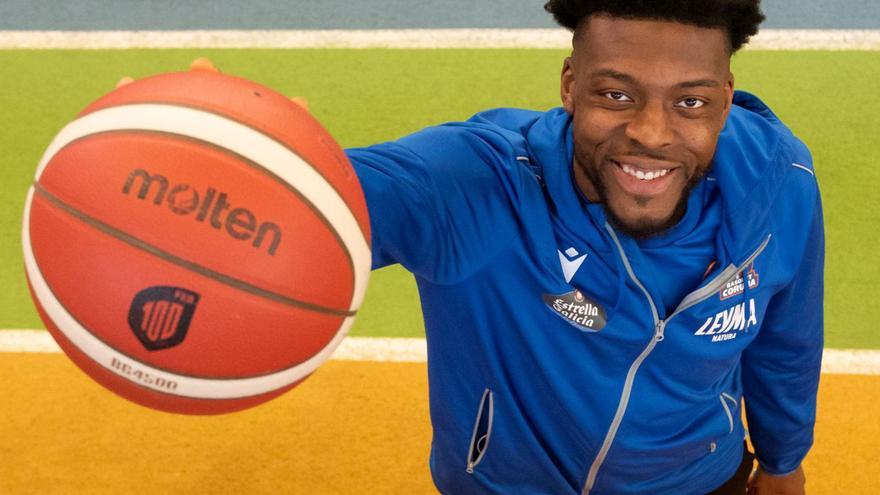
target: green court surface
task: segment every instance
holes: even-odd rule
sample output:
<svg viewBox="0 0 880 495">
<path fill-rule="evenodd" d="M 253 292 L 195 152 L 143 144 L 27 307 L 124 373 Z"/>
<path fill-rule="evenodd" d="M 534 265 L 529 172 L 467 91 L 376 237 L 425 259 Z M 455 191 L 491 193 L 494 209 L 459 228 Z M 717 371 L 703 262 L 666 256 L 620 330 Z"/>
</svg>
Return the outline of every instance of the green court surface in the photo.
<svg viewBox="0 0 880 495">
<path fill-rule="evenodd" d="M 312 111 L 344 146 L 359 146 L 395 138 L 428 125 L 466 118 L 481 109 L 505 106 L 545 109 L 558 105 L 558 75 L 565 52 L 553 50 L 119 50 L 94 51 L 0 50 L 0 145 L 3 161 L 0 171 L 0 287 L 0 328 L 42 328 L 30 301 L 24 279 L 19 245 L 21 216 L 24 197 L 38 159 L 55 133 L 89 102 L 111 89 L 121 75 L 140 77 L 160 72 L 185 69 L 196 56 L 209 56 L 222 70 L 255 80 L 288 94 L 308 97 Z M 874 208 L 880 198 L 876 184 L 880 183 L 880 100 L 875 95 L 880 74 L 880 52 L 753 52 L 738 54 L 733 62 L 738 87 L 759 94 L 812 149 L 825 203 L 827 242 L 826 296 L 826 344 L 838 348 L 880 348 L 880 340 L 873 331 L 873 295 L 880 280 L 880 263 L 876 263 L 875 250 L 880 240 L 880 216 Z M 353 333 L 364 336 L 420 336 L 423 332 L 414 282 L 400 267 L 394 267 L 376 271 Z"/>
</svg>

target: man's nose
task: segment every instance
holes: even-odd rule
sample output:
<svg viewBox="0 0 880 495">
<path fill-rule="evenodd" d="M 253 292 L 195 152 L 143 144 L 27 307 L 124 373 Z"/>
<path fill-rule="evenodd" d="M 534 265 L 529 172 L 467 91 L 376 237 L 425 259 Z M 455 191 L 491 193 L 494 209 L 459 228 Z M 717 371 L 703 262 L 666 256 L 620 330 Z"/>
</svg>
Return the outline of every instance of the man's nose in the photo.
<svg viewBox="0 0 880 495">
<path fill-rule="evenodd" d="M 674 136 L 670 112 L 659 102 L 649 102 L 637 111 L 626 127 L 626 135 L 647 150 L 656 150 L 661 149 L 672 144 Z"/>
</svg>

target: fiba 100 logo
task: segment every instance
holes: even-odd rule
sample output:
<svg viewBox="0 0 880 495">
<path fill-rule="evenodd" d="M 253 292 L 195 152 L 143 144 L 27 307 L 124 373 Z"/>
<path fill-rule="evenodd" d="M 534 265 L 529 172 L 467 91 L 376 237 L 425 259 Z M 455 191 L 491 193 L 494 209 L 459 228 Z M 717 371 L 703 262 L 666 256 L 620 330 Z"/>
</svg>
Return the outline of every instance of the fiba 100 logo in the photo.
<svg viewBox="0 0 880 495">
<path fill-rule="evenodd" d="M 121 192 L 127 195 L 139 184 L 136 195 L 137 199 L 150 201 L 158 207 L 165 202 L 173 213 L 183 216 L 195 213 L 194 221 L 207 222 L 210 226 L 227 234 L 236 240 L 250 240 L 253 247 L 259 249 L 266 243 L 266 252 L 273 257 L 281 241 L 282 231 L 277 224 L 270 222 L 258 222 L 253 212 L 246 208 L 232 208 L 227 201 L 228 197 L 227 193 L 218 191 L 211 186 L 202 194 L 191 185 L 185 184 L 170 185 L 166 177 L 159 174 L 152 174 L 141 168 L 130 171 Z"/>
</svg>

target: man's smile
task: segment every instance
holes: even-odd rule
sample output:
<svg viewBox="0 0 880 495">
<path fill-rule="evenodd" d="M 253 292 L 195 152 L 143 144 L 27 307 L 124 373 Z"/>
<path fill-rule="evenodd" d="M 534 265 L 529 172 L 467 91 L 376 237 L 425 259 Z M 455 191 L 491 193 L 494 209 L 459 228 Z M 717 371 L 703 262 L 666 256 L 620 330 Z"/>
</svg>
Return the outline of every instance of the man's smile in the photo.
<svg viewBox="0 0 880 495">
<path fill-rule="evenodd" d="M 680 173 L 681 166 L 673 163 L 642 158 L 628 157 L 621 157 L 617 159 L 609 159 L 613 167 L 612 176 L 619 187 L 626 193 L 633 196 L 644 198 L 651 198 L 660 196 L 666 193 L 677 180 Z"/>
</svg>

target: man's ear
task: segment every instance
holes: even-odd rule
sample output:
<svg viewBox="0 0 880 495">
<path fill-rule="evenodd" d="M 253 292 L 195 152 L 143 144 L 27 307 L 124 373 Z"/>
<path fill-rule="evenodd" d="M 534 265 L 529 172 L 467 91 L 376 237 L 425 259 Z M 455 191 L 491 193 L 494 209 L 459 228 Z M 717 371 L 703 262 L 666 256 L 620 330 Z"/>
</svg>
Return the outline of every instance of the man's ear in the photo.
<svg viewBox="0 0 880 495">
<path fill-rule="evenodd" d="M 560 86 L 560 93 L 563 107 L 568 114 L 573 114 L 574 110 L 574 102 L 575 80 L 573 62 L 572 57 L 567 57 L 564 61 L 561 75 Z"/>
<path fill-rule="evenodd" d="M 722 117 L 722 126 L 727 118 L 731 109 L 732 105 L 733 98 L 735 90 L 735 79 L 734 74 L 730 71 L 727 82 L 725 84 L 725 104 Z"/>
</svg>

